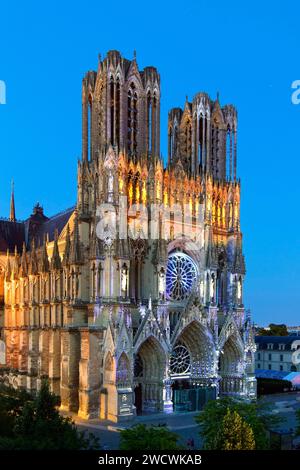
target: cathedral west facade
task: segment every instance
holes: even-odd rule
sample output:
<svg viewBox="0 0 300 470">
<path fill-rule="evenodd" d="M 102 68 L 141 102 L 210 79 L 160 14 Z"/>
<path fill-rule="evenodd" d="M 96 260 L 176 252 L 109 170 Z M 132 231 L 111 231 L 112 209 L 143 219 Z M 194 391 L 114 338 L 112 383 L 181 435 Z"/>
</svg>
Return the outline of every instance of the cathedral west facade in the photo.
<svg viewBox="0 0 300 470">
<path fill-rule="evenodd" d="M 98 417 L 115 421 L 129 419 L 137 413 L 156 411 L 184 411 L 200 409 L 209 400 L 226 393 L 255 399 L 254 355 L 255 348 L 249 316 L 245 313 L 243 298 L 245 267 L 240 226 L 240 183 L 237 177 L 237 112 L 232 105 L 221 106 L 218 98 L 214 101 L 205 93 L 197 93 L 192 101 L 170 111 L 168 123 L 168 159 L 165 167 L 160 153 L 160 77 L 154 66 L 139 70 L 136 60 L 124 59 L 118 51 L 109 51 L 104 60 L 99 59 L 98 70 L 88 72 L 82 81 L 82 156 L 78 164 L 77 201 L 75 206 L 49 219 L 38 203 L 29 219 L 16 221 L 13 198 L 9 220 L 0 220 L 0 281 L 2 360 L 0 379 L 5 383 L 35 391 L 46 377 L 52 390 L 61 397 L 61 409 L 77 412 L 83 418 Z"/>
</svg>

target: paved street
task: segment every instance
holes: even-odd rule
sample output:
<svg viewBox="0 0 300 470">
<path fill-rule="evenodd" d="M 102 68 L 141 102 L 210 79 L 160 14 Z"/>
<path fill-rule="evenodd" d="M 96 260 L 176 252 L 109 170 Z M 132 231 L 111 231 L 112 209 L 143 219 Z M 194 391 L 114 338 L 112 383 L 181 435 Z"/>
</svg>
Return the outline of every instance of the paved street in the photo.
<svg viewBox="0 0 300 470">
<path fill-rule="evenodd" d="M 119 447 L 120 437 L 119 430 L 130 427 L 138 423 L 158 425 L 166 424 L 170 429 L 180 435 L 182 439 L 182 444 L 186 445 L 187 439 L 194 438 L 195 448 L 201 448 L 201 443 L 199 433 L 199 427 L 195 422 L 195 416 L 200 412 L 191 412 L 189 413 L 153 414 L 135 417 L 133 421 L 116 424 L 109 421 L 94 419 L 87 421 L 80 419 L 75 415 L 71 417 L 76 423 L 79 429 L 87 432 L 91 432 L 99 438 L 101 447 L 106 450 L 117 450 Z M 274 415 L 280 416 L 285 420 L 277 428 L 282 429 L 295 431 L 297 425 L 295 411 L 300 409 L 300 392 L 271 395 L 261 398 L 261 401 L 272 405 Z"/>
<path fill-rule="evenodd" d="M 262 398 L 263 402 L 272 404 L 273 410 L 273 414 L 280 416 L 285 420 L 277 426 L 280 429 L 290 430 L 295 431 L 297 424 L 295 411 L 300 409 L 300 392 L 291 392 L 293 393 L 288 393 L 269 395 Z"/>
<path fill-rule="evenodd" d="M 158 425 L 166 424 L 170 429 L 180 435 L 182 439 L 182 444 L 185 445 L 188 438 L 194 438 L 195 448 L 200 448 L 199 426 L 195 422 L 194 417 L 200 412 L 195 412 L 193 413 L 174 413 L 166 415 L 167 414 L 155 414 L 136 417 L 134 420 L 127 423 L 113 424 L 110 422 L 105 422 L 98 420 L 90 420 L 87 422 L 81 420 L 74 416 L 73 418 L 77 424 L 78 428 L 87 432 L 91 432 L 98 437 L 102 448 L 112 450 L 118 449 L 120 437 L 119 429 L 123 429 L 139 423 Z"/>
</svg>

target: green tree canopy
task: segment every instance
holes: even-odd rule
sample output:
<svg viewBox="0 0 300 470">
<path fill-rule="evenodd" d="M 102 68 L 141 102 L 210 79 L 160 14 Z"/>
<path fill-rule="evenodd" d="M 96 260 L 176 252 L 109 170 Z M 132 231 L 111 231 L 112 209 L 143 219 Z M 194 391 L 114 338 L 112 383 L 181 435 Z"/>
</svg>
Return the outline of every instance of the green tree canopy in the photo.
<svg viewBox="0 0 300 470">
<path fill-rule="evenodd" d="M 44 381 L 41 386 L 40 390 L 34 398 L 27 393 L 14 390 L 5 387 L 0 389 L 0 450 L 31 450 L 56 449 L 75 450 L 91 448 L 99 448 L 98 441 L 91 435 L 86 438 L 83 432 L 78 432 L 76 427 L 70 418 L 65 418 L 60 415 L 57 408 L 58 402 L 58 398 L 49 391 L 48 383 Z"/>
<path fill-rule="evenodd" d="M 218 437 L 218 446 L 223 450 L 255 450 L 255 445 L 254 434 L 252 428 L 246 422 L 236 411 L 231 411 L 228 407 L 226 415 L 223 418 Z"/>
<path fill-rule="evenodd" d="M 287 328 L 285 324 L 275 324 L 271 323 L 270 325 L 269 323 L 269 329 L 261 328 L 258 331 L 258 335 L 261 336 L 288 336 L 288 333 Z"/>
<path fill-rule="evenodd" d="M 183 448 L 178 444 L 179 436 L 175 433 L 171 432 L 166 426 L 147 426 L 143 424 L 138 424 L 128 429 L 122 430 L 120 434 L 121 435 L 120 450 L 144 450 L 142 451 L 150 450 L 177 450 Z"/>
<path fill-rule="evenodd" d="M 253 402 L 249 403 L 244 400 L 238 399 L 234 399 L 230 397 L 225 397 L 217 400 L 212 400 L 208 402 L 201 413 L 196 417 L 196 421 L 200 424 L 200 434 L 204 444 L 204 448 L 210 450 L 221 450 L 220 437 L 220 425 L 228 412 L 228 408 L 232 412 L 236 411 L 241 418 L 249 425 L 253 432 L 255 444 L 255 449 L 259 450 L 268 449 L 269 445 L 267 430 L 282 421 L 280 417 L 272 415 L 269 405 L 265 404 L 258 404 Z"/>
</svg>

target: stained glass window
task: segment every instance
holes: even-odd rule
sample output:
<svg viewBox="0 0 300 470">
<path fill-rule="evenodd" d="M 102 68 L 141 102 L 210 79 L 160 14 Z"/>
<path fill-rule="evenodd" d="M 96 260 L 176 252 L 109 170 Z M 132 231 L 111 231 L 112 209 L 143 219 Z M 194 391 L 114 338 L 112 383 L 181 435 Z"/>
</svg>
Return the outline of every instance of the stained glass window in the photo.
<svg viewBox="0 0 300 470">
<path fill-rule="evenodd" d="M 184 345 L 177 345 L 173 350 L 171 355 L 170 362 L 170 368 L 171 374 L 182 374 L 187 373 L 190 369 L 191 363 L 189 351 L 187 349 Z"/>
<path fill-rule="evenodd" d="M 177 252 L 170 255 L 168 261 L 166 276 L 167 294 L 168 298 L 172 300 L 179 301 L 184 299 L 188 297 L 196 279 L 197 275 L 197 269 L 195 264 L 190 257 L 183 253 Z"/>
</svg>

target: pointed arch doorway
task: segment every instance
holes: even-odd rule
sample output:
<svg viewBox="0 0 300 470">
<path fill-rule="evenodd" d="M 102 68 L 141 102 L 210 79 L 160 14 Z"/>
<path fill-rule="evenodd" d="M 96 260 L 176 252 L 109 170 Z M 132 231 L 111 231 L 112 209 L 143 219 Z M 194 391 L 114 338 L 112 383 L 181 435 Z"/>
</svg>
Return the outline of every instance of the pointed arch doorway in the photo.
<svg viewBox="0 0 300 470">
<path fill-rule="evenodd" d="M 216 386 L 217 379 L 214 368 L 214 349 L 215 347 L 212 335 L 209 329 L 195 320 L 186 325 L 182 330 L 177 337 L 171 356 L 170 365 L 170 374 L 173 382 L 172 391 L 174 410 L 179 412 L 196 411 L 202 410 L 204 406 L 208 401 L 216 398 L 217 391 Z"/>
<path fill-rule="evenodd" d="M 151 336 L 144 341 L 140 346 L 135 356 L 134 369 L 134 397 L 136 410 L 137 414 L 163 411 L 163 390 L 166 367 L 166 355 L 161 345 L 155 337 Z"/>
</svg>

